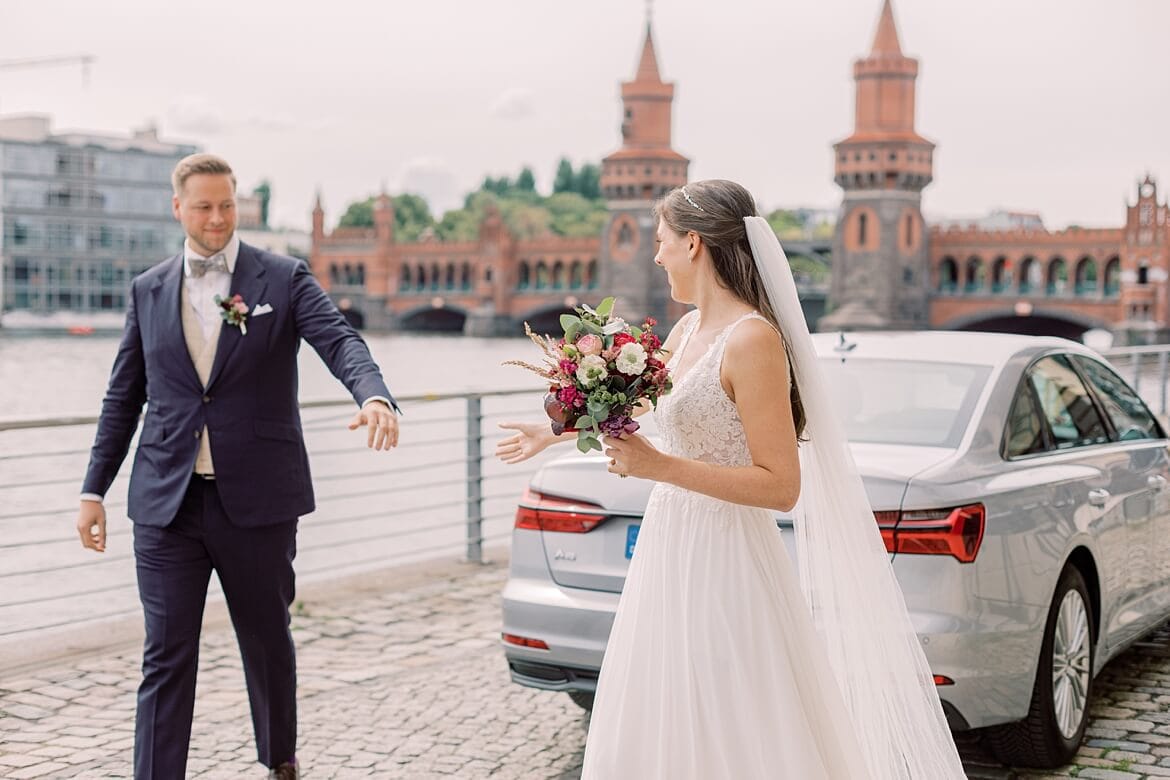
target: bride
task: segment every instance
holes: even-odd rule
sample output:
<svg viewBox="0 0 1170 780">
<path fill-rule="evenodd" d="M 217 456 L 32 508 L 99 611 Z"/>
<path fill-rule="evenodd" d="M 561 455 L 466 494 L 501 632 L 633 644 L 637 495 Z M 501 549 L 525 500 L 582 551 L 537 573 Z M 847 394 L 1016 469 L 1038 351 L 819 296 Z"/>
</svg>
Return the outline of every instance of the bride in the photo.
<svg viewBox="0 0 1170 780">
<path fill-rule="evenodd" d="M 657 406 L 662 451 L 638 434 L 605 439 L 610 472 L 655 481 L 604 656 L 585 753 L 582 778 L 736 778 L 943 780 L 965 776 L 863 487 L 830 402 L 783 250 L 746 189 L 732 182 L 711 179 L 674 190 L 657 205 L 657 263 L 667 274 L 673 299 L 697 307 L 678 322 L 666 340 L 674 389 Z M 509 463 L 521 462 L 558 440 L 548 425 L 502 423 L 515 432 L 497 444 L 497 456 Z M 794 510 L 800 573 L 796 573 L 776 527 L 773 510 Z"/>
</svg>

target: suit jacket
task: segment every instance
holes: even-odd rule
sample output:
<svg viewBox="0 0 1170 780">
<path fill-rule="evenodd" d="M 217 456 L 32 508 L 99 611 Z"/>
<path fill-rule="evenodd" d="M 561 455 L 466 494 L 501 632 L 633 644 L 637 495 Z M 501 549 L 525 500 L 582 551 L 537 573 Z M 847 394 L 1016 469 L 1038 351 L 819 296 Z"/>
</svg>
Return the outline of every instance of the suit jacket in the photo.
<svg viewBox="0 0 1170 780">
<path fill-rule="evenodd" d="M 310 471 L 299 417 L 297 352 L 303 337 L 360 404 L 376 395 L 393 400 L 363 339 L 345 320 L 302 262 L 241 244 L 229 292 L 241 295 L 251 312 L 259 304 L 270 304 L 272 313 L 246 317 L 247 332 L 225 322 L 220 331 L 215 357 L 206 388 L 200 380 L 186 345 L 180 315 L 183 255 L 174 256 L 135 278 L 131 287 L 124 331 L 112 371 L 82 492 L 105 495 L 125 458 L 144 403 L 149 404 L 131 474 L 128 514 L 138 524 L 163 527 L 173 520 L 190 481 L 204 425 L 209 433 L 218 491 L 230 521 L 245 528 L 287 521 L 315 510 Z"/>
</svg>

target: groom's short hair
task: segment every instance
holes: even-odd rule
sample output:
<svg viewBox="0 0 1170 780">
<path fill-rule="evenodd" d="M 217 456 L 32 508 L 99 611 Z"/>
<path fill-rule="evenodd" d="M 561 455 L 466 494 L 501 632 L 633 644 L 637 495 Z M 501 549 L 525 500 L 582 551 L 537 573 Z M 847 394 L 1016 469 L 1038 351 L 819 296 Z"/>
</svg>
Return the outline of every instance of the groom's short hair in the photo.
<svg viewBox="0 0 1170 780">
<path fill-rule="evenodd" d="M 220 174 L 230 176 L 234 190 L 237 185 L 236 177 L 227 161 L 216 155 L 208 153 L 196 153 L 188 156 L 179 161 L 172 174 L 172 183 L 175 195 L 180 194 L 188 178 L 198 174 Z"/>
</svg>

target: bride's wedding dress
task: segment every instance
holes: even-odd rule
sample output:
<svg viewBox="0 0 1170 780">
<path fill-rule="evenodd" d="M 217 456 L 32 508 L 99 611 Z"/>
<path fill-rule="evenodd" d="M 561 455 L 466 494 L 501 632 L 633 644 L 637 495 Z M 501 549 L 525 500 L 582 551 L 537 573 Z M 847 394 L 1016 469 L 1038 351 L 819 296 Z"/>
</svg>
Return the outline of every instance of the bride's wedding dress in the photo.
<svg viewBox="0 0 1170 780">
<path fill-rule="evenodd" d="M 713 780 L 762 778 L 860 780 L 870 777 L 853 726 L 772 512 L 722 501 L 668 484 L 656 484 L 649 500 L 603 662 L 584 759 L 583 778 L 602 780 L 664 778 Z M 751 464 L 742 420 L 720 384 L 720 367 L 727 339 L 737 325 L 760 314 L 750 313 L 728 326 L 659 403 L 656 416 L 665 452 L 732 467 Z M 699 320 L 692 314 L 672 364 L 684 353 Z"/>
</svg>

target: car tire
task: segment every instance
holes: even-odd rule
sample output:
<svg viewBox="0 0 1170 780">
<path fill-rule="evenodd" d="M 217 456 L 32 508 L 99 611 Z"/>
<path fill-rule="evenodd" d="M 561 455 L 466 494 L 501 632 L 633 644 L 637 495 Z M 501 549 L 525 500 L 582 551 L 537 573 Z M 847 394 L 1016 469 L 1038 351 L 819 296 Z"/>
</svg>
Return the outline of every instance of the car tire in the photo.
<svg viewBox="0 0 1170 780">
<path fill-rule="evenodd" d="M 1035 682 L 1028 714 L 1022 721 L 989 728 L 988 741 L 997 758 L 1008 765 L 1037 768 L 1054 768 L 1068 763 L 1079 748 L 1087 724 L 1092 695 L 1092 672 L 1095 652 L 1092 603 L 1086 584 L 1078 569 L 1070 565 L 1062 573 L 1048 614 Z"/>
<path fill-rule="evenodd" d="M 595 693 L 591 691 L 569 691 L 568 694 L 572 701 L 587 712 L 591 712 L 593 708 Z"/>
</svg>

